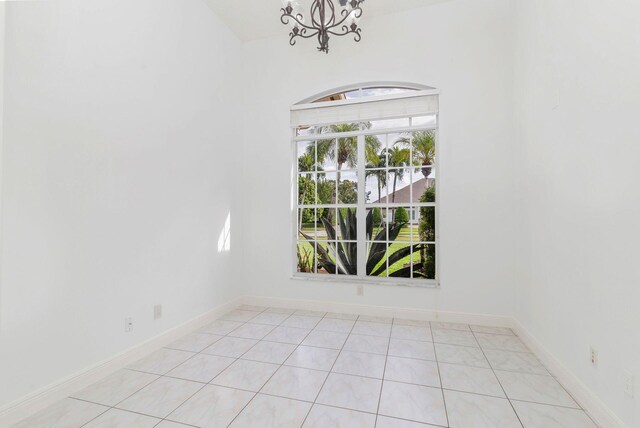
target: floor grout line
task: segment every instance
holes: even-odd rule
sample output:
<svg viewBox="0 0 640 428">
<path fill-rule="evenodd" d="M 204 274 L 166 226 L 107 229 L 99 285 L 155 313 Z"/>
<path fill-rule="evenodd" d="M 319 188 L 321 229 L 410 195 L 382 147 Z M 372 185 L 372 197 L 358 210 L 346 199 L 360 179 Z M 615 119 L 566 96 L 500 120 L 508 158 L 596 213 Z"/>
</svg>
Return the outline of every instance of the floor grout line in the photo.
<svg viewBox="0 0 640 428">
<path fill-rule="evenodd" d="M 377 406 L 375 422 L 374 423 L 374 427 L 377 427 L 381 401 L 382 397 L 382 393 L 384 386 L 384 381 L 386 373 L 386 368 L 388 361 L 390 345 L 393 332 L 394 323 L 392 318 L 390 335 L 387 341 L 387 351 L 385 355 L 385 361 L 380 389 Z"/>
<path fill-rule="evenodd" d="M 168 417 L 193 397 L 201 391 L 208 385 L 206 384 L 205 384 L 185 400 L 177 406 L 163 418 L 162 419 L 157 425 L 161 424 Z M 193 358 L 197 355 L 201 354 L 204 350 L 208 348 L 208 346 L 204 348 L 204 349 L 190 357 L 190 358 L 186 360 L 182 363 L 170 370 L 162 376 L 164 377 L 176 368 L 187 362 L 189 360 Z M 247 320 L 239 326 L 236 328 L 240 328 L 247 324 L 249 320 Z M 256 317 L 260 314 L 264 312 L 267 308 L 266 308 L 262 311 L 258 312 L 252 319 Z M 239 309 L 237 308 L 232 311 L 229 312 L 231 312 L 243 309 Z M 235 331 L 237 329 L 235 329 L 231 331 Z M 226 338 L 229 335 L 225 335 Z M 231 363 L 228 367 L 234 363 Z M 258 342 L 256 344 L 260 342 L 258 340 Z M 227 369 L 225 367 L 225 369 L 223 371 Z M 217 339 L 220 340 L 222 339 Z"/>
<path fill-rule="evenodd" d="M 151 417 L 159 420 L 156 426 L 166 420 L 173 421 L 169 416 L 209 385 L 234 390 L 250 392 L 253 396 L 231 421 L 228 426 L 232 424 L 256 398 L 259 394 L 307 403 L 311 404 L 302 424 L 307 420 L 314 406 L 319 404 L 317 400 L 331 374 L 338 373 L 333 371 L 338 360 L 345 350 L 346 344 L 352 336 L 363 336 L 384 338 L 387 342 L 382 378 L 341 373 L 342 375 L 379 380 L 381 384 L 377 408 L 375 414 L 375 421 L 377 425 L 382 395 L 390 349 L 390 343 L 393 338 L 393 329 L 397 321 L 392 317 L 390 323 L 367 319 L 361 320 L 359 315 L 354 319 L 346 319 L 338 317 L 327 317 L 328 312 L 324 312 L 322 316 L 318 316 L 319 312 L 313 314 L 306 313 L 302 310 L 294 310 L 290 313 L 268 312 L 272 308 L 264 307 L 260 310 L 237 307 L 228 313 L 195 331 L 187 333 L 175 341 L 196 333 L 218 336 L 216 340 L 199 351 L 188 350 L 171 347 L 171 343 L 157 350 L 165 349 L 177 351 L 188 352 L 192 354 L 186 359 L 162 374 L 146 372 L 142 370 L 125 367 L 113 373 L 125 370 L 157 376 L 157 378 L 146 384 L 113 405 L 107 405 L 80 398 L 68 396 L 72 399 L 103 406 L 106 410 L 85 423 L 84 426 L 101 417 L 106 413 L 113 409 Z M 523 352 L 496 348 L 486 348 L 480 345 L 476 333 L 481 334 L 519 338 L 514 334 L 490 332 L 475 332 L 469 324 L 469 330 L 448 329 L 436 326 L 429 322 L 424 328 L 428 329 L 431 335 L 431 341 L 408 338 L 395 338 L 401 340 L 431 343 L 434 349 L 434 360 L 400 356 L 396 357 L 418 361 L 435 362 L 437 366 L 440 387 L 399 381 L 395 382 L 423 387 L 427 387 L 442 390 L 447 426 L 450 424 L 444 391 L 458 391 L 450 388 L 444 388 L 440 371 L 440 362 L 437 351 L 437 344 L 464 347 L 480 350 L 487 361 L 492 372 L 500 385 L 505 397 L 499 397 L 466 391 L 458 392 L 507 400 L 511 406 L 521 424 L 520 418 L 512 402 L 521 402 L 582 411 L 592 420 L 591 416 L 580 405 L 569 391 L 558 381 L 562 388 L 574 401 L 579 408 L 532 401 L 512 399 L 508 397 L 504 388 L 497 376 L 496 370 L 508 372 L 553 377 L 557 382 L 557 378 L 550 373 L 548 375 L 514 370 L 506 370 L 496 369 L 486 356 L 485 350 L 494 350 L 517 354 L 530 354 L 539 360 L 532 351 Z M 212 383 L 217 377 L 238 361 L 255 361 L 242 357 L 261 342 L 286 344 L 295 346 L 281 364 L 268 363 L 279 366 L 274 372 L 262 385 L 257 392 Z M 155 416 L 135 411 L 118 408 L 122 403 L 162 378 L 179 380 L 201 384 L 199 388 L 164 417 Z M 261 392 L 271 380 L 283 367 L 296 367 L 326 373 L 325 378 L 313 402 Z M 170 372 L 181 366 L 199 355 L 226 358 L 232 361 L 207 382 L 197 381 L 169 375 Z M 320 349 L 339 351 L 328 372 L 318 369 L 298 367 L 294 365 L 285 364 L 289 357 L 302 346 Z M 234 357 L 205 353 L 205 351 L 224 338 L 232 338 L 252 340 L 256 342 L 249 348 L 238 356 Z M 469 346 L 449 343 L 435 342 L 434 328 L 440 330 L 470 332 L 478 346 Z M 314 332 L 335 333 L 346 336 L 340 349 L 313 345 L 303 344 L 306 339 Z M 290 343 L 280 342 L 264 339 L 278 327 L 284 327 L 309 331 L 299 343 Z M 237 336 L 232 336 L 233 332 L 247 325 L 271 326 L 271 330 L 260 339 Z M 359 321 L 391 326 L 389 335 L 364 334 L 359 332 L 353 333 Z M 317 328 L 324 319 L 331 319 L 352 322 L 349 332 Z M 286 321 L 294 316 L 315 318 L 319 319 L 312 328 L 303 328 L 283 325 Z M 205 332 L 200 330 L 218 321 L 233 322 L 238 324 L 225 334 Z M 252 322 L 258 316 L 265 313 L 286 315 L 279 324 Z M 245 312 L 255 312 L 254 316 L 246 320 L 230 319 L 224 317 L 231 313 L 239 310 Z M 358 350 L 348 351 L 372 355 L 384 355 L 382 354 Z M 352 411 L 351 409 L 329 404 L 323 406 Z M 419 325 L 405 324 L 397 324 L 398 326 L 423 327 Z M 474 367 L 467 364 L 455 363 L 447 363 L 461 366 Z M 358 410 L 356 412 L 371 414 L 375 413 Z M 392 417 L 401 420 L 412 421 L 409 419 Z M 193 426 L 182 422 L 174 421 L 189 426 Z M 141 359 L 147 358 L 150 354 Z M 261 363 L 265 361 L 256 361 Z M 425 423 L 420 421 L 414 422 Z"/>
<path fill-rule="evenodd" d="M 283 367 L 285 362 L 301 345 L 308 336 L 314 331 L 313 327 L 302 340 L 299 345 L 298 343 L 293 351 L 284 359 L 283 363 L 279 365 L 279 368 L 275 370 L 273 374 L 266 380 L 260 388 L 255 394 L 252 398 L 236 415 L 226 427 L 230 427 L 233 423 L 243 412 L 255 398 L 260 392 L 269 382 L 278 371 Z M 317 326 L 326 315 L 326 312 L 316 324 L 314 327 Z M 283 323 L 288 319 L 295 316 L 295 312 L 292 314 L 283 321 Z M 313 406 L 312 404 L 309 410 L 310 411 Z M 242 355 L 246 354 L 249 350 Z"/>
<path fill-rule="evenodd" d="M 326 376 L 322 384 L 317 393 L 313 403 L 302 422 L 301 427 L 304 425 L 308 417 L 316 403 L 318 398 L 324 387 L 328 379 L 331 374 L 333 369 L 341 354 L 348 339 L 356 324 L 359 317 L 354 320 L 350 330 L 340 350 Z"/>
<path fill-rule="evenodd" d="M 486 355 L 485 351 L 481 346 L 481 351 L 488 363 L 494 376 L 508 401 L 510 406 L 517 418 L 520 425 L 524 428 L 524 424 L 521 419 L 509 397 L 502 383 L 496 373 L 492 363 Z M 472 332 L 475 339 L 479 342 L 473 331 Z"/>
<path fill-rule="evenodd" d="M 447 409 L 446 399 L 444 393 L 444 385 L 442 381 L 442 377 L 440 369 L 440 363 L 438 359 L 437 348 L 434 341 L 434 355 L 436 363 L 441 391 L 442 389 L 442 397 L 447 424 L 448 427 L 450 424 L 449 412 Z M 429 323 L 431 333 L 432 337 L 432 340 L 436 340 L 435 339 L 433 331 L 433 327 L 431 323 Z"/>
</svg>

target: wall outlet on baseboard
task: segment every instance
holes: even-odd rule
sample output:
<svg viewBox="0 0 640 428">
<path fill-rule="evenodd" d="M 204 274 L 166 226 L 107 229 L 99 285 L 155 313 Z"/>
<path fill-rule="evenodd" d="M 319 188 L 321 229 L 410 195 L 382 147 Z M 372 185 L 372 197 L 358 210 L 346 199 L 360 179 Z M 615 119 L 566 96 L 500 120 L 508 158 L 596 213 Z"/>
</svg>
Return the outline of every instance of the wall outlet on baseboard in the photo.
<svg viewBox="0 0 640 428">
<path fill-rule="evenodd" d="M 154 320 L 158 320 L 158 319 L 162 318 L 162 305 L 160 304 L 154 306 Z"/>
<path fill-rule="evenodd" d="M 624 370 L 624 392 L 627 397 L 632 398 L 634 397 L 634 376 L 632 372 Z"/>
<path fill-rule="evenodd" d="M 597 367 L 598 363 L 598 352 L 592 346 L 590 349 L 590 360 L 591 364 L 593 367 Z"/>
<path fill-rule="evenodd" d="M 133 321 L 134 323 L 133 317 L 126 317 L 125 320 L 125 332 L 129 332 L 133 331 Z"/>
<path fill-rule="evenodd" d="M 362 284 L 358 284 L 360 285 L 357 285 L 357 296 L 364 296 L 364 286 Z"/>
</svg>

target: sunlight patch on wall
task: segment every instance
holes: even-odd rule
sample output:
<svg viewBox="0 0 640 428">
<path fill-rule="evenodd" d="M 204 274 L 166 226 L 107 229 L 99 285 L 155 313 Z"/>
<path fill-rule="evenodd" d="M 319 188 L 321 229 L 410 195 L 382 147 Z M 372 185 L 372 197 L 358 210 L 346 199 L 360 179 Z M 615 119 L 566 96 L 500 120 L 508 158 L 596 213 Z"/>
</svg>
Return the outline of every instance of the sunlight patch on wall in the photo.
<svg viewBox="0 0 640 428">
<path fill-rule="evenodd" d="M 220 234 L 218 242 L 218 252 L 230 252 L 230 212 L 229 212 L 226 219 L 224 226 Z"/>
</svg>

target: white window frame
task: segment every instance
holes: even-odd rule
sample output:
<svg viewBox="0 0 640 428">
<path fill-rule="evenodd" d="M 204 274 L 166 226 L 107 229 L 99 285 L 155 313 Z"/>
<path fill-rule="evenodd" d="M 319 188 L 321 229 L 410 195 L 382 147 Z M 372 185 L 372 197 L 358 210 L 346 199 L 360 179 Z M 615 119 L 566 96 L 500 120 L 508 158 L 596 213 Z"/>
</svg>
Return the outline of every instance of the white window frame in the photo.
<svg viewBox="0 0 640 428">
<path fill-rule="evenodd" d="M 435 288 L 440 286 L 440 224 L 439 213 L 440 197 L 439 136 L 440 111 L 434 113 L 436 118 L 435 126 L 412 126 L 395 128 L 368 130 L 362 129 L 358 131 L 333 134 L 308 135 L 298 136 L 296 126 L 292 125 L 292 241 L 292 278 L 302 280 L 391 285 L 398 285 L 427 288 Z M 366 276 L 366 267 L 367 251 L 360 251 L 361 248 L 368 249 L 365 234 L 358 232 L 358 275 L 327 274 L 298 272 L 297 254 L 299 241 L 298 216 L 301 208 L 357 208 L 357 231 L 364 231 L 366 227 L 366 213 L 368 209 L 376 208 L 401 207 L 419 209 L 424 206 L 435 208 L 435 242 L 436 266 L 435 279 L 425 279 Z M 409 133 L 431 129 L 436 133 L 435 154 L 435 163 L 436 201 L 432 203 L 422 203 L 418 202 L 374 204 L 365 202 L 366 174 L 365 135 L 380 135 L 396 133 Z M 358 204 L 319 204 L 298 206 L 298 142 L 346 137 L 358 136 L 358 156 L 356 169 L 358 176 Z M 330 108 L 335 106 L 392 100 L 430 95 L 440 96 L 440 92 L 433 88 L 421 85 L 391 82 L 374 82 L 353 86 L 343 87 L 324 92 L 292 106 L 292 116 L 298 110 L 322 108 Z M 313 102 L 327 96 L 343 92 L 385 87 L 410 89 L 404 93 L 322 102 Z M 383 120 L 411 117 L 407 115 L 388 115 L 371 120 Z M 412 166 L 408 168 L 411 172 L 419 167 Z M 413 222 L 412 212 L 409 212 L 410 222 Z M 413 178 L 409 180 L 412 186 Z M 330 125 L 336 122 L 324 124 Z"/>
</svg>

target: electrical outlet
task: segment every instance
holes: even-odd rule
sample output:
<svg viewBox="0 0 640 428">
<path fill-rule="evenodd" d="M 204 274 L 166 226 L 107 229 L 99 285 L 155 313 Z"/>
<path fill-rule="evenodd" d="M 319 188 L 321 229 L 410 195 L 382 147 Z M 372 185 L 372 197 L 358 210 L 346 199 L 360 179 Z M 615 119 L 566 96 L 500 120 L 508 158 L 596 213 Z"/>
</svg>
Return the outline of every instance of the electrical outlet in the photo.
<svg viewBox="0 0 640 428">
<path fill-rule="evenodd" d="M 597 350 L 595 350 L 592 346 L 590 349 L 590 358 L 591 364 L 593 367 L 597 367 L 598 363 L 598 355 Z"/>
<path fill-rule="evenodd" d="M 133 321 L 134 321 L 132 317 L 126 317 L 125 320 L 125 332 L 129 332 L 133 331 Z"/>
<path fill-rule="evenodd" d="M 158 320 L 158 319 L 162 318 L 162 305 L 160 304 L 154 306 L 154 320 Z"/>
<path fill-rule="evenodd" d="M 624 392 L 629 398 L 633 398 L 634 396 L 634 374 L 629 371 L 625 371 L 624 374 Z"/>
<path fill-rule="evenodd" d="M 357 285 L 357 296 L 364 296 L 364 286 L 362 285 Z"/>
</svg>

